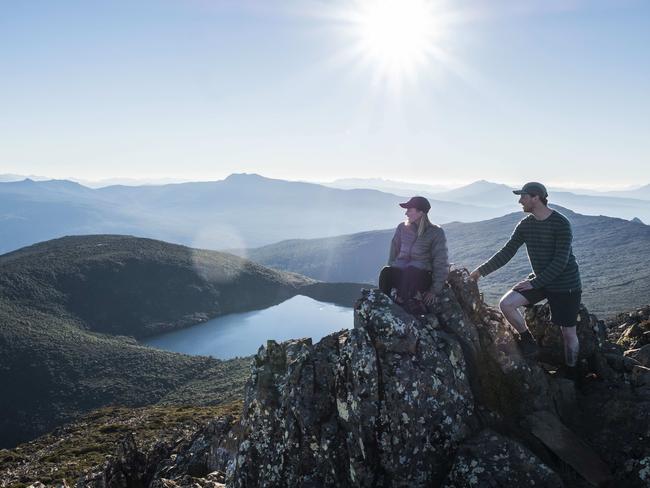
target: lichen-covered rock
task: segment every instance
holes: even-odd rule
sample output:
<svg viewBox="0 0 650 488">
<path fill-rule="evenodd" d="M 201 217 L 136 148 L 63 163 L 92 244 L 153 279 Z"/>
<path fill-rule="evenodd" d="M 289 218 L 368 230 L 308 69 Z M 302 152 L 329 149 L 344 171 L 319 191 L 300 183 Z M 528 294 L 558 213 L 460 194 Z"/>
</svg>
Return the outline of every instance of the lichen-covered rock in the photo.
<svg viewBox="0 0 650 488">
<path fill-rule="evenodd" d="M 37 481 L 29 485 L 27 488 L 69 488 L 69 486 L 65 479 L 63 480 L 59 483 L 47 485 L 46 485 L 39 481 Z M 0 486 L 5 486 L 3 485 L 0 484 Z"/>
<path fill-rule="evenodd" d="M 508 418 L 522 416 L 531 411 L 555 409 L 548 376 L 536 361 L 525 359 L 519 352 L 512 327 L 507 324 L 500 312 L 488 306 L 483 302 L 476 282 L 470 279 L 466 270 L 451 270 L 448 280 L 451 287 L 444 292 L 438 312 L 444 330 L 454 335 L 462 344 L 465 357 L 473 383 L 474 392 L 481 406 L 489 410 L 492 415 L 504 416 Z"/>
<path fill-rule="evenodd" d="M 375 291 L 365 291 L 357 307 L 354 330 L 367 329 L 375 350 L 380 371 L 380 417 L 377 426 L 379 437 L 380 465 L 385 472 L 384 484 L 389 485 L 425 486 L 442 478 L 448 466 L 448 456 L 477 424 L 473 416 L 474 402 L 462 348 L 456 339 L 443 331 L 428 328 L 391 304 L 384 295 Z"/>
<path fill-rule="evenodd" d="M 146 478 L 147 456 L 138 449 L 133 436 L 129 433 L 124 438 L 117 448 L 115 457 L 107 463 L 103 476 L 94 486 L 100 486 L 103 488 L 119 488 L 127 486 L 141 486 L 145 484 Z"/>
<path fill-rule="evenodd" d="M 232 486 L 431 486 L 444 478 L 457 446 L 471 433 L 474 423 L 474 399 L 468 382 L 462 350 L 458 342 L 449 335 L 425 325 L 403 311 L 377 290 L 365 290 L 357 305 L 354 329 L 326 337 L 314 346 L 309 340 L 291 341 L 281 344 L 271 342 L 257 354 L 247 389 L 242 425 L 245 431 L 232 475 Z"/>
<path fill-rule="evenodd" d="M 604 458 L 612 469 L 614 481 L 613 486 L 623 486 L 631 488 L 650 487 L 650 468 L 647 463 L 650 459 L 650 398 L 644 399 L 630 386 L 620 382 L 605 382 L 592 384 L 580 404 L 580 423 L 584 440 L 594 447 Z"/>
<path fill-rule="evenodd" d="M 631 372 L 636 365 L 640 364 L 634 357 L 630 356 L 626 356 L 622 354 L 610 353 L 605 353 L 604 356 L 608 364 L 611 368 L 617 372 L 622 373 L 627 372 Z"/>
<path fill-rule="evenodd" d="M 184 442 L 178 445 L 161 460 L 157 464 L 153 479 L 161 478 L 174 479 L 187 475 L 198 478 L 208 477 L 210 473 L 214 479 L 220 471 L 224 473 L 237 447 L 236 438 L 233 434 L 233 419 L 230 415 L 213 419 L 205 428 L 200 430 Z"/>
<path fill-rule="evenodd" d="M 648 344 L 636 349 L 630 349 L 624 353 L 625 356 L 633 359 L 643 366 L 650 367 L 650 344 Z"/>
<path fill-rule="evenodd" d="M 444 488 L 463 488 L 472 487 L 481 488 L 504 487 L 521 487 L 532 486 L 546 488 L 559 488 L 564 486 L 562 480 L 555 472 L 528 449 L 520 443 L 489 430 L 483 430 L 479 434 L 462 445 L 458 451 L 454 464 L 443 484 Z"/>
<path fill-rule="evenodd" d="M 225 488 L 226 485 L 223 482 L 223 473 L 219 472 L 213 472 L 202 478 L 198 478 L 187 475 L 174 479 L 158 478 L 151 483 L 147 488 Z"/>
<path fill-rule="evenodd" d="M 574 382 L 550 376 L 539 363 L 521 356 L 512 329 L 497 310 L 487 307 L 466 270 L 453 270 L 432 314 L 414 318 L 376 290 L 364 290 L 355 313 L 355 329 L 328 336 L 315 345 L 306 339 L 277 344 L 271 341 L 256 357 L 247 389 L 242 425 L 242 442 L 228 479 L 233 487 L 290 486 L 436 486 L 442 483 L 463 440 L 486 428 L 498 431 L 505 429 L 539 457 L 548 448 L 583 475 L 591 476 L 580 462 L 582 458 L 601 460 L 565 423 L 574 426 L 579 402 Z M 554 438 L 531 431 L 524 421 L 531 412 L 549 421 L 583 451 L 578 459 L 566 456 Z M 594 351 L 599 352 L 601 335 L 594 339 Z M 602 479 L 608 479 L 607 467 L 603 465 Z"/>
<path fill-rule="evenodd" d="M 650 305 L 632 312 L 620 314 L 615 318 L 607 323 L 608 335 L 610 341 L 619 345 L 627 350 L 632 349 L 638 349 L 650 343 Z"/>
<path fill-rule="evenodd" d="M 551 322 L 550 306 L 546 303 L 526 308 L 525 321 L 541 347 L 539 359 L 550 364 L 559 365 L 564 364 L 564 352 L 562 335 L 559 327 Z M 607 340 L 606 328 L 604 322 L 588 312 L 585 307 L 581 306 L 578 315 L 576 331 L 580 342 L 580 348 L 579 359 L 593 360 L 594 357 L 600 354 Z"/>
<path fill-rule="evenodd" d="M 232 459 L 238 443 L 234 432 L 235 420 L 231 415 L 214 418 L 207 426 L 186 436 L 181 435 L 178 439 L 168 442 L 159 441 L 149 449 L 144 449 L 137 444 L 132 434 L 127 434 L 118 445 L 114 454 L 105 464 L 102 469 L 86 473 L 76 483 L 76 488 L 108 488 L 141 487 L 161 488 L 166 487 L 215 487 L 225 480 L 225 472 Z"/>
<path fill-rule="evenodd" d="M 637 365 L 632 368 L 631 375 L 631 383 L 636 387 L 650 386 L 650 368 L 644 367 L 646 366 Z"/>
<path fill-rule="evenodd" d="M 338 446 L 344 444 L 345 440 L 336 421 L 335 388 L 335 360 L 338 356 L 339 337 L 335 334 L 324 338 L 314 347 L 309 340 L 289 341 L 280 345 L 271 340 L 256 356 L 251 369 L 251 376 L 247 388 L 242 421 L 243 439 L 235 460 L 240 486 L 279 486 L 283 479 L 302 480 L 303 486 L 316 486 L 320 482 L 335 485 L 340 479 L 339 466 L 343 464 Z M 372 384 L 360 391 L 370 394 Z M 286 473 L 293 465 L 295 472 Z"/>
</svg>

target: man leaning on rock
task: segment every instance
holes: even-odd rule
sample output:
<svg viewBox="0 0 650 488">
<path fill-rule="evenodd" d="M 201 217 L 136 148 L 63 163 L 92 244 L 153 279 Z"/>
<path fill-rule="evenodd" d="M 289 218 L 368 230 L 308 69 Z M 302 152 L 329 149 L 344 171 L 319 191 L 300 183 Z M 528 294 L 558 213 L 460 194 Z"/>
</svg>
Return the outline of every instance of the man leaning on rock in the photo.
<svg viewBox="0 0 650 488">
<path fill-rule="evenodd" d="M 538 352 L 538 346 L 518 309 L 520 307 L 534 304 L 546 298 L 550 306 L 553 323 L 561 328 L 568 376 L 574 378 L 579 350 L 579 343 L 576 331 L 577 319 L 581 297 L 581 282 L 578 265 L 572 251 L 572 230 L 568 218 L 547 206 L 547 190 L 540 182 L 528 182 L 521 189 L 512 192 L 520 196 L 519 203 L 523 206 L 523 211 L 530 214 L 519 222 L 507 243 L 486 262 L 473 271 L 470 275 L 472 279 L 476 280 L 493 272 L 506 264 L 514 256 L 521 245 L 525 244 L 532 269 L 534 273 L 527 279 L 518 283 L 500 299 L 499 307 L 508 321 L 519 333 L 518 342 L 523 355 L 534 358 Z"/>
</svg>

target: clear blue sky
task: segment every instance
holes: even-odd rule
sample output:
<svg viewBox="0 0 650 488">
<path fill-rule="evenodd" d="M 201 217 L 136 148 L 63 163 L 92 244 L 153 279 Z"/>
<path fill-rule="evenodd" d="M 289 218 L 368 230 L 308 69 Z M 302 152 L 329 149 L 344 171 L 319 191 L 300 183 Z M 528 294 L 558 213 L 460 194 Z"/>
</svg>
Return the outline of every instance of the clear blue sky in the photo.
<svg viewBox="0 0 650 488">
<path fill-rule="evenodd" d="M 351 13 L 367 11 L 373 0 L 229 1 L 208 0 L 12 1 L 0 1 L 0 172 L 94 179 L 111 177 L 217 179 L 234 172 L 254 172 L 285 179 L 326 180 L 345 177 L 379 177 L 423 182 L 487 180 L 509 182 L 537 179 L 553 184 L 608 186 L 650 182 L 650 1 L 596 1 L 435 1 L 434 55 L 427 55 L 409 75 L 381 72 L 378 58 L 354 50 L 360 38 L 358 22 L 350 22 Z"/>
</svg>

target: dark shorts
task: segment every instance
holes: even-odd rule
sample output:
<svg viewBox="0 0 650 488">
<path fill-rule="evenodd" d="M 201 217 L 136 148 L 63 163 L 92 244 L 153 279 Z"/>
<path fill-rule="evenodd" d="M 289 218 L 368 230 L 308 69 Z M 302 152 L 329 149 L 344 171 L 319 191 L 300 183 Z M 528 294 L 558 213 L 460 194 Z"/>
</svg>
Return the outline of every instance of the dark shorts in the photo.
<svg viewBox="0 0 650 488">
<path fill-rule="evenodd" d="M 581 301 L 581 290 L 574 290 L 567 292 L 558 292 L 550 291 L 543 288 L 521 291 L 515 290 L 527 299 L 530 305 L 537 303 L 547 298 L 551 311 L 551 320 L 555 325 L 563 327 L 574 327 L 577 323 L 577 318 Z"/>
</svg>

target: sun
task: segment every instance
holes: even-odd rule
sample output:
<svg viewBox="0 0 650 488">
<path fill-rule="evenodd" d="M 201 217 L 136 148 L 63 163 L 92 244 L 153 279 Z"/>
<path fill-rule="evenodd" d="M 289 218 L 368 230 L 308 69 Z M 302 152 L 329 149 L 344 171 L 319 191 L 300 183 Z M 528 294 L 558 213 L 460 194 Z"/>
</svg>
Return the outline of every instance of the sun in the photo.
<svg viewBox="0 0 650 488">
<path fill-rule="evenodd" d="M 390 69 L 404 69 L 423 60 L 435 37 L 435 23 L 427 4 L 424 0 L 382 0 L 363 2 L 358 18 L 359 40 L 362 50 L 377 61 Z"/>
<path fill-rule="evenodd" d="M 415 78 L 425 69 L 441 59 L 442 45 L 446 33 L 445 12 L 440 9 L 440 3 L 433 0 L 357 0 L 349 9 L 345 17 L 348 33 L 352 38 L 352 49 L 368 64 L 372 66 L 378 79 L 391 83 L 399 83 Z"/>
</svg>

